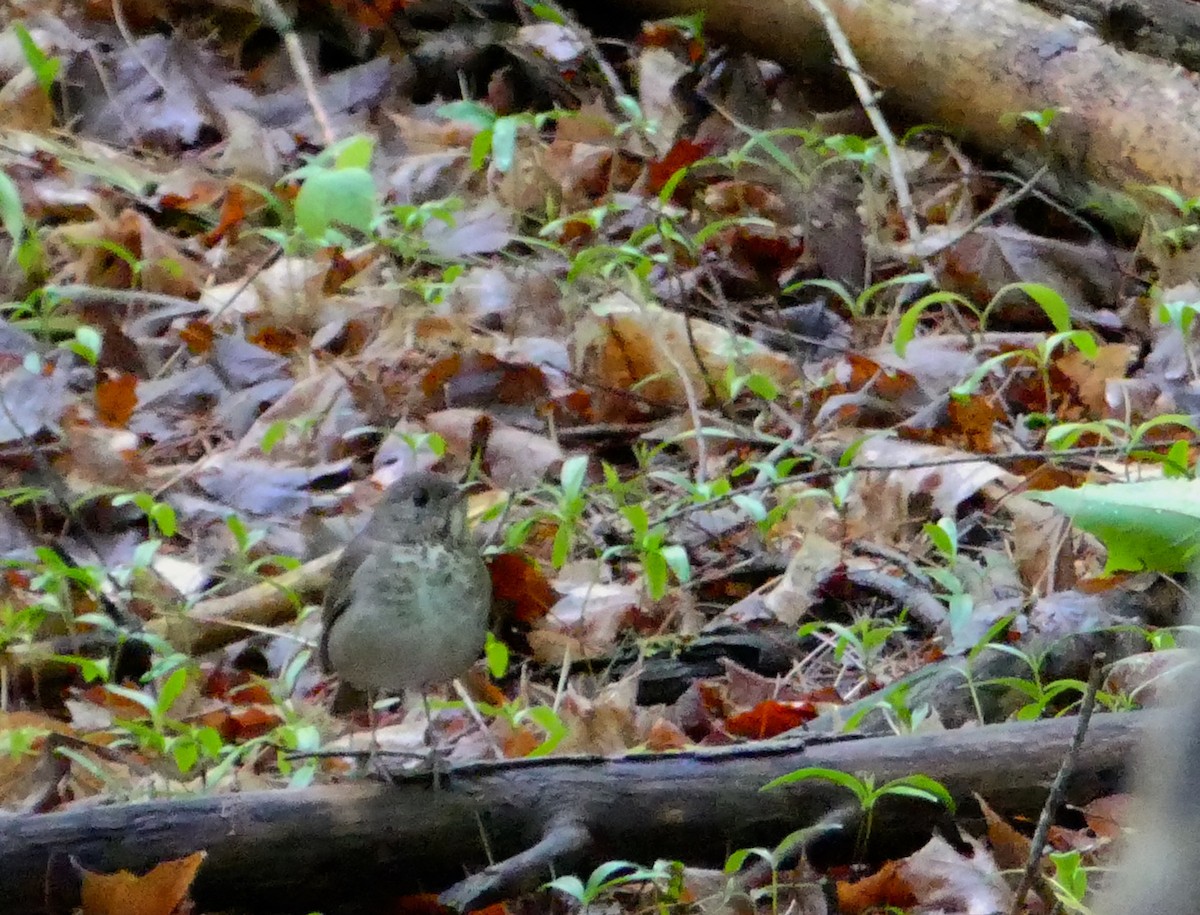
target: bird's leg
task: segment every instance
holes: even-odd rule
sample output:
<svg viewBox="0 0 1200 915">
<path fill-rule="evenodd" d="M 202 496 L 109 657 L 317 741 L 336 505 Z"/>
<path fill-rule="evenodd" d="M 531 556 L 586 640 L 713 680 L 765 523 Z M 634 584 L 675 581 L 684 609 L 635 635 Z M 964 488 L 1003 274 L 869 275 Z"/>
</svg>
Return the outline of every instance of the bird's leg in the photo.
<svg viewBox="0 0 1200 915">
<path fill-rule="evenodd" d="M 370 738 L 368 750 L 368 771 L 373 771 L 378 761 L 379 746 L 377 737 L 378 717 L 376 706 L 378 695 L 377 690 L 369 689 L 366 691 L 368 706 L 368 717 L 370 729 Z"/>
<path fill-rule="evenodd" d="M 428 760 L 431 771 L 434 790 L 440 789 L 440 779 L 441 773 L 439 748 L 438 750 L 432 715 L 429 704 L 427 687 L 423 685 L 421 689 L 421 696 L 426 719 L 426 725 L 424 737 L 424 741 L 429 753 Z"/>
</svg>

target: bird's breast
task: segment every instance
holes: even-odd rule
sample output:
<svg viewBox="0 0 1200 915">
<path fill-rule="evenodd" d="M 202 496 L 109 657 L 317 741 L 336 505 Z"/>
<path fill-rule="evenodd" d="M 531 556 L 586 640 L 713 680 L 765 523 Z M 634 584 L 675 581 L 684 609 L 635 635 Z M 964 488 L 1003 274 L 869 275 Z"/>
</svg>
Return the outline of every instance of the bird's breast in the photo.
<svg viewBox="0 0 1200 915">
<path fill-rule="evenodd" d="M 479 655 L 485 638 L 491 593 L 488 572 L 477 552 L 450 549 L 440 544 L 405 545 L 377 544 L 352 577 L 347 607 L 334 623 L 328 637 L 328 654 L 333 667 L 349 682 L 363 689 L 395 691 L 453 679 L 463 673 Z"/>
</svg>

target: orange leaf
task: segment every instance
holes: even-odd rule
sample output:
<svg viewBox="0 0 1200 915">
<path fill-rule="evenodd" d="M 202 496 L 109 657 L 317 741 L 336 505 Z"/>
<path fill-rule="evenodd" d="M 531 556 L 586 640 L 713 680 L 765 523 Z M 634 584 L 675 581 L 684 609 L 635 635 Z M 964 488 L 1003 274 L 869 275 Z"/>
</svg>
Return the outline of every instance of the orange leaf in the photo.
<svg viewBox="0 0 1200 915">
<path fill-rule="evenodd" d="M 133 374 L 119 374 L 98 383 L 95 390 L 95 399 L 99 419 L 104 425 L 115 428 L 125 428 L 138 402 L 136 393 L 137 379 Z"/>
<path fill-rule="evenodd" d="M 837 886 L 838 910 L 843 915 L 853 915 L 868 909 L 881 909 L 889 906 L 904 909 L 912 907 L 917 901 L 910 886 L 901 873 L 896 862 L 887 862 L 876 874 L 851 883 L 839 882 Z"/>
<path fill-rule="evenodd" d="M 200 355 L 208 352 L 212 347 L 215 334 L 213 328 L 208 322 L 200 320 L 193 320 L 188 323 L 180 333 L 180 337 L 193 355 Z"/>
<path fill-rule="evenodd" d="M 491 558 L 489 569 L 492 577 L 494 598 L 512 619 L 525 624 L 532 624 L 544 617 L 556 599 L 549 583 L 532 559 L 519 553 L 502 553 Z"/>
<path fill-rule="evenodd" d="M 753 739 L 764 739 L 776 736 L 814 719 L 817 715 L 816 707 L 810 702 L 781 702 L 774 699 L 761 702 L 749 711 L 728 718 L 725 723 L 727 729 L 732 735 Z"/>
<path fill-rule="evenodd" d="M 187 857 L 161 863 L 142 876 L 137 876 L 127 871 L 120 871 L 114 874 L 98 874 L 84 870 L 81 891 L 82 910 L 89 915 L 168 915 L 178 910 L 185 899 L 199 867 L 207 853 L 199 851 Z"/>
<path fill-rule="evenodd" d="M 249 338 L 249 342 L 269 351 L 281 355 L 289 355 L 296 351 L 300 340 L 300 335 L 289 328 L 265 327 Z"/>
</svg>

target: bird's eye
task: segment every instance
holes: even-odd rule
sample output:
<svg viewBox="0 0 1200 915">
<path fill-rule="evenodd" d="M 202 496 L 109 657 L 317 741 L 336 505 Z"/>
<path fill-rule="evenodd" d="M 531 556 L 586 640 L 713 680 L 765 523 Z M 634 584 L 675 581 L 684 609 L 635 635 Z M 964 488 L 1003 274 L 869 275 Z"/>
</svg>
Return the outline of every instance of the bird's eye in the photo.
<svg viewBox="0 0 1200 915">
<path fill-rule="evenodd" d="M 414 493 L 413 497 L 413 501 L 416 507 L 421 508 L 425 507 L 429 501 L 429 494 L 427 490 L 422 489 Z"/>
</svg>

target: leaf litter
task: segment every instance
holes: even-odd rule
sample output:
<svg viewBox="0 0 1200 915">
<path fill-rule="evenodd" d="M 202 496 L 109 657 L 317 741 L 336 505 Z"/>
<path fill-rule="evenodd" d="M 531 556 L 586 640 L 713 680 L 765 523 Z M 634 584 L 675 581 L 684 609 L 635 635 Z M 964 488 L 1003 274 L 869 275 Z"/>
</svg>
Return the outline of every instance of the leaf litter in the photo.
<svg viewBox="0 0 1200 915">
<path fill-rule="evenodd" d="M 1033 656 L 1058 638 L 1106 625 L 1127 594 L 1155 592 L 1147 575 L 1106 576 L 1104 547 L 1058 523 L 1025 492 L 1158 472 L 1179 441 L 1194 454 L 1194 288 L 1177 251 L 1156 238 L 1123 247 L 1077 220 L 1059 237 L 1034 230 L 1055 224 L 1032 198 L 972 224 L 1010 189 L 939 135 L 914 136 L 901 162 L 929 239 L 949 239 L 917 274 L 881 148 L 854 105 L 814 112 L 775 65 L 710 47 L 681 22 L 653 23 L 615 53 L 621 87 L 597 69 L 588 34 L 517 5 L 486 29 L 401 3 L 385 29 L 370 4 L 332 3 L 306 39 L 320 46 L 312 90 L 247 3 L 132 15 L 16 3 L 0 41 L 0 92 L 11 115 L 0 138 L 4 315 L 0 340 L 6 559 L 4 734 L 11 758 L 4 796 L 9 809 L 62 809 L 99 797 L 300 784 L 352 776 L 345 760 L 288 757 L 365 736 L 361 715 L 333 715 L 311 657 L 321 579 L 306 566 L 346 541 L 387 483 L 418 467 L 472 479 L 472 515 L 488 544 L 506 665 L 467 679 L 491 738 L 453 701 L 435 716 L 455 759 L 675 749 L 773 737 L 870 698 L 999 634 Z M 877 878 L 886 888 L 843 885 L 847 910 L 899 900 L 962 911 L 1010 905 L 986 854 L 969 859 L 938 840 Z M 384 712 L 383 745 L 409 748 L 426 725 L 411 701 Z M 53 786 L 31 782 L 38 755 L 64 737 L 78 741 Z M 268 608 L 246 588 L 282 573 L 297 587 Z M 15 28 L 18 17 L 55 72 L 50 92 Z M 932 698 L 911 712 L 928 729 L 954 718 Z M 112 632 L 136 632 L 149 653 L 113 652 Z M 1053 336 L 1062 315 L 1101 345 Z"/>
</svg>

